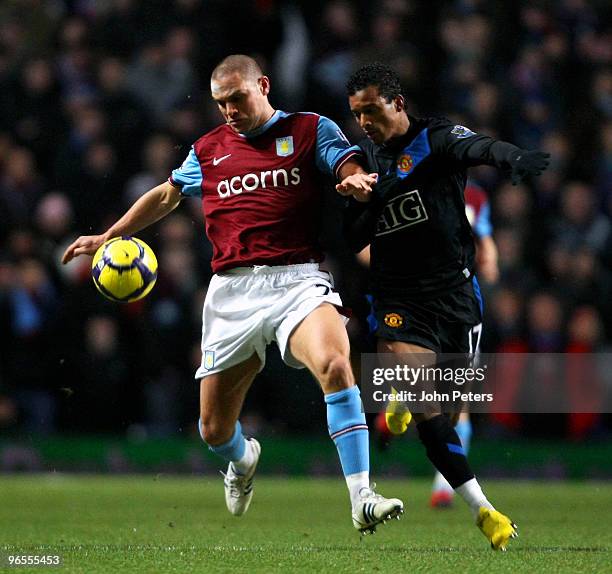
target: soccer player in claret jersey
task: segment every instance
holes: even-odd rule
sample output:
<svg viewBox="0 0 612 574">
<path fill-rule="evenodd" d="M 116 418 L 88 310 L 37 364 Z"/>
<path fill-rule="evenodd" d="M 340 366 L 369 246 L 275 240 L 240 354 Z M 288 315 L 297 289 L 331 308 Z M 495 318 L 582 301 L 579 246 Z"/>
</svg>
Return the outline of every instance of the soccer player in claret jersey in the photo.
<svg viewBox="0 0 612 574">
<path fill-rule="evenodd" d="M 133 234 L 167 215 L 187 196 L 201 197 L 207 235 L 213 245 L 212 276 L 203 308 L 202 362 L 195 375 L 200 381 L 200 434 L 211 450 L 229 463 L 224 482 L 227 508 L 236 517 L 247 512 L 253 493 L 253 478 L 262 449 L 255 438 L 244 438 L 238 418 L 248 389 L 265 362 L 266 345 L 276 340 L 286 363 L 295 368 L 307 367 L 321 384 L 327 406 L 328 430 L 337 448 L 350 495 L 353 526 L 363 533 L 374 532 L 377 525 L 404 512 L 401 500 L 384 498 L 370 488 L 368 430 L 349 361 L 349 343 L 339 295 L 335 292 L 331 275 L 318 267 L 323 258 L 317 239 L 322 193 L 320 172 L 350 181 L 355 198 L 361 199 L 371 191 L 370 178 L 359 165 L 360 149 L 351 146 L 335 123 L 314 113 L 287 113 L 273 109 L 268 99 L 270 82 L 253 59 L 240 54 L 225 58 L 211 74 L 211 93 L 226 123 L 197 139 L 182 165 L 166 181 L 144 194 L 124 215 L 102 235 L 80 237 L 64 252 L 64 263 L 81 254 L 93 254 L 104 241 L 116 236 Z"/>
<path fill-rule="evenodd" d="M 465 211 L 464 192 L 468 167 L 485 164 L 496 166 L 510 174 L 514 183 L 542 172 L 548 164 L 548 154 L 520 149 L 510 143 L 498 141 L 441 118 L 418 118 L 408 115 L 397 74 L 383 64 L 369 64 L 353 74 L 347 85 L 349 103 L 352 113 L 368 137 L 360 143 L 372 173 L 367 180 L 374 186 L 368 202 L 358 203 L 350 198 L 346 214 L 346 234 L 356 253 L 371 243 L 370 285 L 377 324 L 378 350 L 382 360 L 388 362 L 391 353 L 404 362 L 427 360 L 430 365 L 439 353 L 473 354 L 478 348 L 482 315 L 480 292 L 474 274 L 474 242 Z M 509 518 L 496 511 L 483 492 L 470 467 L 452 420 L 436 403 L 426 404 L 424 413 L 413 413 L 420 439 L 430 460 L 470 508 L 477 524 L 494 549 L 505 549 L 510 538 L 516 536 L 516 528 Z M 356 190 L 350 178 L 336 185 L 341 194 L 354 194 Z"/>
</svg>

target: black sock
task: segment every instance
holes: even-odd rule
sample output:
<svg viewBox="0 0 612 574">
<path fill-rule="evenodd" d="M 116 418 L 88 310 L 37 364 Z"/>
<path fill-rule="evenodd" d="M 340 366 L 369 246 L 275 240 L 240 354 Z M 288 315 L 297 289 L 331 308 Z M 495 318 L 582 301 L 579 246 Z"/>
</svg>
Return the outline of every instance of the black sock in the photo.
<svg viewBox="0 0 612 574">
<path fill-rule="evenodd" d="M 417 424 L 419 437 L 426 449 L 427 456 L 436 468 L 446 479 L 454 489 L 475 477 L 470 468 L 461 442 L 448 417 L 443 414 Z"/>
</svg>

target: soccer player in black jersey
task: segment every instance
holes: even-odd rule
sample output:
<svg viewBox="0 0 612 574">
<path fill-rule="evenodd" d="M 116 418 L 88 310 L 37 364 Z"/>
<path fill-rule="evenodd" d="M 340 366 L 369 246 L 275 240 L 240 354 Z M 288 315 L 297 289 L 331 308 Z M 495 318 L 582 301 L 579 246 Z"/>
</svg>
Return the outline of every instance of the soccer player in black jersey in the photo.
<svg viewBox="0 0 612 574">
<path fill-rule="evenodd" d="M 376 334 L 378 352 L 400 354 L 404 360 L 414 354 L 431 357 L 431 364 L 438 353 L 475 353 L 478 347 L 482 317 L 481 297 L 474 271 L 475 248 L 471 228 L 465 213 L 464 192 L 469 166 L 494 165 L 511 176 L 513 184 L 540 173 L 547 167 L 549 155 L 538 151 L 528 151 L 477 133 L 443 118 L 417 118 L 407 114 L 397 73 L 382 64 L 369 64 L 353 74 L 347 85 L 350 109 L 368 137 L 359 144 L 367 158 L 369 174 L 349 176 L 336 187 L 338 192 L 349 197 L 345 220 L 345 233 L 355 253 L 370 243 L 370 286 L 377 325 Z M 478 525 L 495 549 L 505 550 L 508 540 L 516 535 L 516 526 L 490 504 L 471 470 L 450 416 L 441 412 L 440 405 L 431 404 L 424 413 L 413 413 L 420 440 L 424 445 L 429 459 L 470 507 Z"/>
</svg>

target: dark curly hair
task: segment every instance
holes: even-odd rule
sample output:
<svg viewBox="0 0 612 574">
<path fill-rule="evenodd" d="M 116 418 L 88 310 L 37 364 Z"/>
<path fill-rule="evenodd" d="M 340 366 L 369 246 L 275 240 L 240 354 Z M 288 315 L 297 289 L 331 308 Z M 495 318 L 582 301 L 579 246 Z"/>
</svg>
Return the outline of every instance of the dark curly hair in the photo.
<svg viewBox="0 0 612 574">
<path fill-rule="evenodd" d="M 377 86 L 379 91 L 380 95 L 390 102 L 402 92 L 401 85 L 398 75 L 392 69 L 385 65 L 377 62 L 365 65 L 352 74 L 347 83 L 346 87 L 349 96 L 353 95 L 357 92 L 369 86 Z"/>
</svg>

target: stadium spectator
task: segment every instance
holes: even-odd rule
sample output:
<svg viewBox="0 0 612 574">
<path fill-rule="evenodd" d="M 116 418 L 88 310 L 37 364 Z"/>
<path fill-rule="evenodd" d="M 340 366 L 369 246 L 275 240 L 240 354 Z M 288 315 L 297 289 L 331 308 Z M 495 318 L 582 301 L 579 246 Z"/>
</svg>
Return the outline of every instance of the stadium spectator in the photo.
<svg viewBox="0 0 612 574">
<path fill-rule="evenodd" d="M 142 150 L 143 160 L 143 171 L 134 175 L 127 180 L 123 201 L 124 205 L 128 206 L 150 189 L 158 182 L 162 180 L 176 162 L 176 154 L 173 139 L 162 133 L 158 133 L 150 136 L 145 142 Z"/>
<path fill-rule="evenodd" d="M 127 425 L 126 409 L 130 408 L 126 404 L 125 398 L 134 395 L 130 388 L 130 374 L 129 361 L 118 322 L 113 316 L 95 314 L 87 318 L 83 334 L 83 345 L 76 349 L 74 360 L 75 373 L 73 386 L 68 389 L 69 396 L 67 402 L 69 412 L 65 414 L 71 423 L 89 432 L 108 432 L 118 429 L 125 429 Z"/>
<path fill-rule="evenodd" d="M 529 299 L 527 307 L 527 321 L 528 343 L 530 352 L 545 353 L 563 352 L 565 340 L 563 328 L 564 313 L 561 301 L 553 293 L 543 292 L 538 292 Z"/>
<path fill-rule="evenodd" d="M 39 253 L 45 261 L 51 262 L 57 259 L 57 252 L 60 245 L 69 238 L 74 221 L 74 215 L 71 203 L 65 194 L 58 192 L 51 192 L 44 196 L 37 205 L 34 220 L 38 237 L 38 245 Z"/>
<path fill-rule="evenodd" d="M 42 196 L 45 186 L 45 181 L 38 172 L 33 153 L 25 147 L 12 147 L 7 153 L 0 176 L 0 201 L 8 214 L 7 227 L 27 224 L 37 202 Z"/>
<path fill-rule="evenodd" d="M 164 42 L 158 41 L 153 41 L 141 48 L 137 58 L 132 61 L 127 73 L 127 84 L 130 91 L 142 104 L 155 119 L 162 125 L 169 112 L 175 107 L 186 101 L 196 88 L 196 76 L 188 58 L 191 42 L 191 34 L 183 28 L 169 31 Z"/>
<path fill-rule="evenodd" d="M 561 217 L 553 225 L 553 242 L 559 242 L 572 249 L 582 246 L 586 246 L 598 253 L 601 253 L 612 230 L 612 226 L 608 217 L 598 210 L 597 199 L 594 194 L 592 187 L 584 183 L 578 182 L 569 182 L 562 191 L 561 204 Z"/>
<path fill-rule="evenodd" d="M 147 134 L 149 127 L 149 118 L 145 109 L 127 89 L 126 68 L 124 61 L 116 57 L 105 57 L 100 60 L 97 71 L 98 93 L 100 107 L 108 121 L 108 137 L 117 151 L 117 155 L 122 158 L 121 164 L 135 165 L 139 162 L 141 151 L 138 146 L 133 145 L 133 141 L 138 141 Z M 126 169 L 126 175 L 132 173 Z"/>
<path fill-rule="evenodd" d="M 55 430 L 57 412 L 58 408 L 57 397 L 53 391 L 53 376 L 56 372 L 58 350 L 53 343 L 57 332 L 60 300 L 47 271 L 40 260 L 28 257 L 21 260 L 15 267 L 15 282 L 10 290 L 8 301 L 12 336 L 5 348 L 7 359 L 7 380 L 13 391 L 25 429 L 34 433 L 46 434 Z"/>
</svg>

